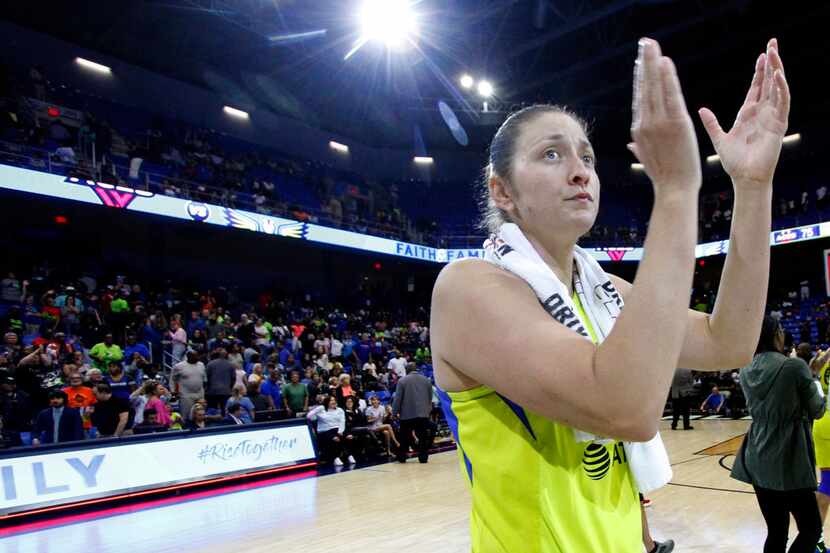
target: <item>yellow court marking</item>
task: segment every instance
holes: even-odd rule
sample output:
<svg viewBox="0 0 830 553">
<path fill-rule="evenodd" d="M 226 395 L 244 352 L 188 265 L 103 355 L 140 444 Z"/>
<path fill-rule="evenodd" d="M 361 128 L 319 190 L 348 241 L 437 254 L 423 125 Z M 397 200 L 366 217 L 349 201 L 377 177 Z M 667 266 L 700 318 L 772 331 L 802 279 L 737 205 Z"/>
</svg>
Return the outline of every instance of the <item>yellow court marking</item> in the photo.
<svg viewBox="0 0 830 553">
<path fill-rule="evenodd" d="M 707 455 L 711 456 L 734 455 L 738 452 L 743 441 L 745 434 L 740 434 L 694 453 L 696 455 Z"/>
</svg>

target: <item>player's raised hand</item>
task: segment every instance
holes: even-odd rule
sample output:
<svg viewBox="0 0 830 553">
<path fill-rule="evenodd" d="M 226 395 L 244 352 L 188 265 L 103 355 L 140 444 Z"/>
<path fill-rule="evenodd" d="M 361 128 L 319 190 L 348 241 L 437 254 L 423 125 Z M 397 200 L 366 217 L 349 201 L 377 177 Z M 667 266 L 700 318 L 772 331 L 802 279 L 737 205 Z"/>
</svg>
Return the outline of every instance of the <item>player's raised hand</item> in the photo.
<svg viewBox="0 0 830 553">
<path fill-rule="evenodd" d="M 699 115 L 725 170 L 737 186 L 771 186 L 773 174 L 779 158 L 783 139 L 787 131 L 790 106 L 790 93 L 778 47 L 777 39 L 771 39 L 767 45 L 766 51 L 757 58 L 754 75 L 744 102 L 731 129 L 727 133 L 722 129 L 715 114 L 707 108 L 699 109 Z"/>
<path fill-rule="evenodd" d="M 701 183 L 701 166 L 697 140 L 691 118 L 688 113 L 675 66 L 670 58 L 662 56 L 660 46 L 655 40 L 645 38 L 640 41 L 637 61 L 635 62 L 631 133 L 633 141 L 629 148 L 643 165 L 654 186 L 656 196 L 674 190 L 699 190 Z"/>
</svg>

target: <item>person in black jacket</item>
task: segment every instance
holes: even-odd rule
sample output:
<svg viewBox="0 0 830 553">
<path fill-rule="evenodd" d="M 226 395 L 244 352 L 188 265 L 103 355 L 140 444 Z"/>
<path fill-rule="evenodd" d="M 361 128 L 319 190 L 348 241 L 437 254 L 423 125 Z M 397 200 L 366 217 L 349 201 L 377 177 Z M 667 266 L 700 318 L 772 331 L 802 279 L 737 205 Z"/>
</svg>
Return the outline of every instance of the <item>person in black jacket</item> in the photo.
<svg viewBox="0 0 830 553">
<path fill-rule="evenodd" d="M 32 403 L 29 395 L 22 391 L 17 389 L 16 380 L 7 373 L 0 373 L 0 419 L 2 419 L 2 435 L 8 441 L 8 445 L 12 447 L 23 445 L 21 438 L 21 432 L 30 432 L 32 420 Z"/>
<path fill-rule="evenodd" d="M 33 436 L 33 445 L 84 440 L 83 424 L 80 413 L 77 409 L 65 407 L 66 395 L 62 390 L 51 390 L 48 395 L 50 406 L 39 413 L 35 421 Z"/>
</svg>

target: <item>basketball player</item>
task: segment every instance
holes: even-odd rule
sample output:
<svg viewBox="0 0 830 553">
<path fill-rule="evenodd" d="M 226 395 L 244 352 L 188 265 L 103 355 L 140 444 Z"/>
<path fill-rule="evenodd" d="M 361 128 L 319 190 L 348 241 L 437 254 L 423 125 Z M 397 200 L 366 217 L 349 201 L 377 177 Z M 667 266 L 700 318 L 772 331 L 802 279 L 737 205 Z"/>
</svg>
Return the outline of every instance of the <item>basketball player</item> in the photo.
<svg viewBox="0 0 830 553">
<path fill-rule="evenodd" d="M 816 465 L 820 471 L 821 477 L 819 487 L 816 496 L 823 527 L 830 505 L 830 412 L 825 411 L 824 415 L 813 422 L 813 437 L 816 459 Z M 820 352 L 810 364 L 811 369 L 816 373 L 826 398 L 828 394 L 828 386 L 830 382 L 830 349 L 825 352 Z M 827 553 L 823 535 L 815 551 L 819 553 Z"/>
<path fill-rule="evenodd" d="M 635 70 L 631 148 L 652 182 L 655 197 L 644 256 L 633 284 L 613 275 L 603 287 L 624 297 L 624 308 L 604 341 L 585 339 L 598 329 L 580 327 L 584 335 L 554 320 L 525 280 L 485 260 L 469 259 L 449 264 L 442 271 L 433 290 L 431 332 L 439 397 L 456 439 L 462 471 L 472 490 L 471 539 L 473 552 L 569 553 L 576 551 L 641 552 L 641 506 L 622 441 L 647 441 L 655 435 L 675 368 L 684 365 L 712 371 L 746 364 L 753 356 L 763 317 L 768 283 L 772 180 L 787 126 L 790 97 L 775 39 L 757 61 L 752 83 L 732 130 L 724 133 L 712 111 L 700 109 L 701 118 L 735 190 L 731 239 L 713 315 L 687 309 L 692 282 L 701 168 L 697 141 L 673 63 L 652 39 L 641 40 Z M 581 119 L 556 106 L 532 106 L 510 116 L 492 139 L 486 183 L 487 221 L 492 233 L 512 221 L 569 294 L 574 293 L 575 244 L 595 222 L 600 195 L 596 158 Z M 575 429 L 608 438 L 587 443 L 577 440 Z M 574 311 L 585 311 L 577 294 Z"/>
</svg>

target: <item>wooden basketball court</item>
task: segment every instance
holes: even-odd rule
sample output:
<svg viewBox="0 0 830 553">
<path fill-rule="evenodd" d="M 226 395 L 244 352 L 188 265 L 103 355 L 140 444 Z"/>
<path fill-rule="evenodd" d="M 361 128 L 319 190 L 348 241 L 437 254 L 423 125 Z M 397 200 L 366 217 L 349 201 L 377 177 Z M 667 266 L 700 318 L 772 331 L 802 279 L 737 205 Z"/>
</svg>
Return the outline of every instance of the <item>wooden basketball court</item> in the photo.
<svg viewBox="0 0 830 553">
<path fill-rule="evenodd" d="M 40 553 L 47 550 L 65 553 L 121 553 L 126 549 L 133 553 L 179 553 L 184 550 L 218 553 L 329 552 L 402 550 L 412 553 L 464 552 L 469 550 L 468 523 L 469 496 L 459 468 L 455 451 L 434 455 L 425 466 L 413 460 L 404 465 L 393 463 L 299 480 L 146 509 L 11 536 L 0 540 L 0 551 L 7 553 Z M 647 510 L 655 539 L 674 538 L 677 552 L 760 552 L 765 538 L 764 525 L 751 488 L 728 477 L 734 452 L 750 421 L 697 420 L 692 431 L 670 431 L 668 421 L 660 424 L 674 470 L 674 482 L 650 495 L 654 505 Z"/>
</svg>

